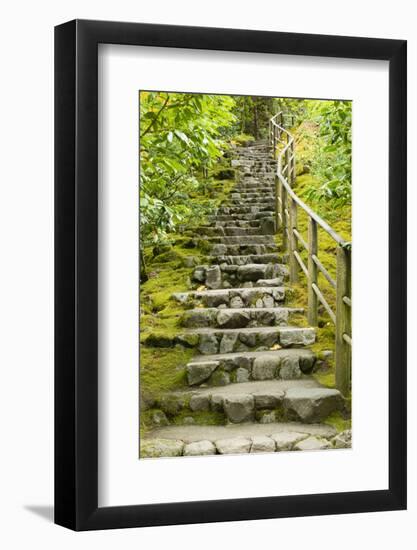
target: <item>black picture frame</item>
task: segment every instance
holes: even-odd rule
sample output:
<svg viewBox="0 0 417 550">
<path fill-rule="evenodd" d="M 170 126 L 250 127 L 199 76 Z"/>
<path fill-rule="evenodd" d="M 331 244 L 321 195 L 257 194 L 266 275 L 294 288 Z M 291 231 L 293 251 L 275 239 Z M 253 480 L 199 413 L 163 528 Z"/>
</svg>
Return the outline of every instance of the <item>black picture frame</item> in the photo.
<svg viewBox="0 0 417 550">
<path fill-rule="evenodd" d="M 406 506 L 406 40 L 395 40 L 257 31 L 80 20 L 74 20 L 55 27 L 55 523 L 74 530 L 86 530 L 334 514 L 377 511 L 404 510 Z M 98 61 L 98 45 L 105 43 L 213 50 L 248 52 L 379 60 L 389 61 L 389 339 L 391 343 L 389 353 L 389 489 L 383 490 L 174 503 L 98 507 L 98 353 L 97 346 L 98 324 Z"/>
</svg>

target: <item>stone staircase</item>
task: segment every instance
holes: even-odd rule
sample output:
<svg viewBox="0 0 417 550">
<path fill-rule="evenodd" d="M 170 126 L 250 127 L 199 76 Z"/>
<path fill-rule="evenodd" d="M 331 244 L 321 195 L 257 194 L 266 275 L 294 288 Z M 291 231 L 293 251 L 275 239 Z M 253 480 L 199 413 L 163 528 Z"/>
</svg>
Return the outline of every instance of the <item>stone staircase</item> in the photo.
<svg viewBox="0 0 417 550">
<path fill-rule="evenodd" d="M 192 279 L 199 286 L 196 290 L 175 294 L 174 299 L 188 307 L 181 322 L 184 329 L 177 337 L 177 344 L 195 348 L 197 355 L 185 366 L 188 388 L 182 391 L 171 392 L 161 399 L 160 408 L 169 415 L 185 414 L 183 425 L 161 425 L 153 429 L 141 443 L 141 457 L 220 454 L 340 448 L 350 446 L 350 431 L 338 434 L 335 428 L 321 422 L 335 411 L 343 411 L 346 403 L 338 390 L 321 387 L 311 375 L 316 362 L 316 356 L 308 347 L 316 341 L 315 328 L 292 325 L 292 320 L 303 314 L 302 308 L 286 307 L 288 270 L 285 259 L 275 241 L 273 165 L 266 142 L 259 141 L 250 146 L 237 148 L 232 165 L 237 171 L 237 184 L 227 201 L 197 231 L 198 238 L 211 242 L 208 263 L 194 268 Z M 224 425 L 194 425 L 192 413 L 216 413 Z"/>
</svg>

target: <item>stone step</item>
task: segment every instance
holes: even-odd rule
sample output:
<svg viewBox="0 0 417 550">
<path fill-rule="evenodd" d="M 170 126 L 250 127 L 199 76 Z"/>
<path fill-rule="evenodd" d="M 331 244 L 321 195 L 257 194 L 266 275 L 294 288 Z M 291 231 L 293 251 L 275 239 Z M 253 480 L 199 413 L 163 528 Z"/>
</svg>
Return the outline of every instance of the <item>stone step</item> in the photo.
<svg viewBox="0 0 417 550">
<path fill-rule="evenodd" d="M 286 255 L 279 255 L 276 253 L 265 253 L 266 254 L 232 255 L 210 255 L 207 257 L 211 264 L 245 265 L 250 264 L 264 264 L 277 262 L 280 263 L 286 263 L 287 259 Z"/>
<path fill-rule="evenodd" d="M 207 307 L 230 307 L 231 303 L 236 303 L 236 297 L 240 298 L 244 307 L 256 307 L 256 304 L 259 299 L 264 300 L 271 296 L 274 300 L 274 306 L 280 306 L 285 298 L 286 289 L 283 287 L 255 287 L 253 288 L 240 288 L 193 291 L 173 293 L 172 297 L 181 303 L 193 302 L 197 305 L 201 305 Z"/>
<path fill-rule="evenodd" d="M 325 424 L 308 424 L 291 422 L 287 423 L 254 424 L 250 423 L 240 424 L 231 424 L 227 426 L 201 426 L 197 425 L 179 426 L 167 426 L 153 429 L 140 443 L 140 457 L 143 459 L 173 456 L 231 455 L 249 453 L 284 452 L 294 451 L 351 448 L 351 434 L 350 430 L 339 435 L 334 428 Z"/>
<path fill-rule="evenodd" d="M 225 245 L 237 245 L 241 246 L 250 245 L 256 245 L 260 244 L 271 245 L 277 246 L 272 235 L 248 235 L 232 236 L 223 235 L 219 236 L 208 236 L 203 239 L 213 243 L 217 243 Z"/>
<path fill-rule="evenodd" d="M 216 213 L 221 215 L 228 214 L 238 214 L 241 219 L 246 219 L 240 215 L 247 214 L 258 214 L 262 212 L 267 212 L 271 215 L 274 214 L 274 205 L 265 205 L 253 204 L 249 206 L 245 205 L 237 206 L 223 206 L 219 207 Z"/>
<path fill-rule="evenodd" d="M 188 340 L 188 345 L 194 345 L 201 354 L 208 355 L 219 353 L 228 353 L 242 351 L 266 351 L 277 345 L 281 347 L 299 347 L 312 345 L 316 339 L 316 333 L 314 328 L 310 327 L 306 328 L 287 326 L 280 326 L 276 327 L 227 328 L 208 328 L 186 329 L 184 335 Z"/>
<path fill-rule="evenodd" d="M 273 210 L 275 204 L 275 200 L 273 196 L 268 197 L 264 197 L 258 194 L 256 197 L 246 199 L 236 198 L 238 199 L 230 198 L 225 204 L 225 205 L 233 208 L 238 207 L 244 208 L 249 207 L 264 208 L 268 207 Z"/>
<path fill-rule="evenodd" d="M 298 379 L 312 372 L 316 362 L 316 355 L 308 348 L 289 348 L 271 351 L 255 352 L 242 352 L 195 356 L 186 367 L 186 374 L 187 382 L 190 386 L 215 385 L 219 382 L 226 383 L 243 383 L 251 380 Z"/>
<path fill-rule="evenodd" d="M 202 226 L 200 229 L 203 235 L 212 236 L 255 236 L 264 234 L 262 228 L 257 221 L 258 227 L 245 227 L 230 225 L 217 225 L 211 228 Z"/>
<path fill-rule="evenodd" d="M 224 264 L 208 266 L 206 265 L 200 265 L 195 268 L 192 275 L 192 280 L 205 285 L 209 288 L 228 288 L 231 286 L 239 286 L 243 282 L 253 281 L 256 286 L 271 286 L 276 287 L 282 285 L 284 279 L 288 278 L 289 272 L 286 265 L 277 263 L 265 263 L 239 265 L 231 265 L 224 263 Z M 226 281 L 229 286 L 225 286 Z"/>
<path fill-rule="evenodd" d="M 275 195 L 271 189 L 259 191 L 237 191 L 236 189 L 229 195 L 233 199 L 240 199 L 244 201 L 248 199 L 259 199 L 261 198 L 270 201 L 275 199 Z"/>
<path fill-rule="evenodd" d="M 279 247 L 275 243 L 267 244 L 224 244 L 221 243 L 217 244 L 213 244 L 213 245 L 210 251 L 209 256 L 233 256 L 256 255 L 260 255 L 273 253 L 279 251 Z"/>
<path fill-rule="evenodd" d="M 258 195 L 269 194 L 275 196 L 275 186 L 271 184 L 262 186 L 258 183 L 257 185 L 253 184 L 246 184 L 240 183 L 234 188 L 233 192 L 241 194 L 246 193 L 254 193 Z"/>
<path fill-rule="evenodd" d="M 264 307 L 246 308 L 239 306 L 236 308 L 199 308 L 188 310 L 185 312 L 181 320 L 181 325 L 188 328 L 201 328 L 205 327 L 224 328 L 238 328 L 251 327 L 274 326 L 287 326 L 292 315 L 305 312 L 302 308 L 270 307 Z M 271 295 L 269 298 L 274 304 L 274 300 Z M 236 298 L 242 303 L 241 298 Z"/>
<path fill-rule="evenodd" d="M 307 423 L 314 423 L 321 422 L 332 413 L 344 410 L 345 401 L 339 390 L 322 387 L 313 379 L 306 376 L 296 380 L 258 380 L 205 388 L 201 387 L 191 388 L 187 390 L 168 393 L 157 400 L 158 407 L 166 414 L 174 416 L 183 411 L 189 411 L 193 413 L 210 411 L 223 413 L 225 422 L 236 424 L 257 421 L 263 423 L 282 421 L 293 421 Z"/>
<path fill-rule="evenodd" d="M 232 223 L 243 222 L 247 222 L 260 223 L 261 220 L 266 218 L 270 219 L 274 219 L 275 215 L 275 212 L 271 210 L 265 210 L 265 211 L 242 213 L 243 214 L 232 213 L 220 213 L 214 214 L 207 219 L 214 223 L 225 222 Z"/>
</svg>

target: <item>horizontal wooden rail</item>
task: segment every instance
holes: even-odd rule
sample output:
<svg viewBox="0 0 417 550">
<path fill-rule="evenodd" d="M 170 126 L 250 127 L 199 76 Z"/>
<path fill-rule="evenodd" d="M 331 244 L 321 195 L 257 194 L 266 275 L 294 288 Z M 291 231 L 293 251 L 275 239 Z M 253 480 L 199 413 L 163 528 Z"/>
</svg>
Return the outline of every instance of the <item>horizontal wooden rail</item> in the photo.
<svg viewBox="0 0 417 550">
<path fill-rule="evenodd" d="M 294 117 L 280 112 L 269 120 L 270 145 L 273 157 L 276 161 L 275 182 L 275 210 L 276 230 L 282 232 L 282 249 L 288 253 L 291 284 L 298 282 L 300 268 L 305 277 L 308 293 L 308 321 L 313 326 L 318 326 L 318 312 L 320 303 L 335 326 L 335 355 L 336 385 L 344 395 L 349 393 L 351 373 L 351 299 L 350 295 L 351 257 L 351 244 L 345 240 L 317 213 L 298 197 L 292 188 L 296 175 L 296 163 L 295 140 L 287 128 L 294 126 Z M 335 241 L 337 249 L 336 281 L 319 259 L 319 246 L 318 229 L 323 230 Z M 333 310 L 320 288 L 319 281 L 320 273 L 336 293 L 336 311 Z M 308 222 L 308 240 L 306 241 L 298 229 L 298 208 L 302 209 L 307 216 Z M 306 266 L 298 251 L 299 244 L 307 251 L 308 259 Z"/>
</svg>

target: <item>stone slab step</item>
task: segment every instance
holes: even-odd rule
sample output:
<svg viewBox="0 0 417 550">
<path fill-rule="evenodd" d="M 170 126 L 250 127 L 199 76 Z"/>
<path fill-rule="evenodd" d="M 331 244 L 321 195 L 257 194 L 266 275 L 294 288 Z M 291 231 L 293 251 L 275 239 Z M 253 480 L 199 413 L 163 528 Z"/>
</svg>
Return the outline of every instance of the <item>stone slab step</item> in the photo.
<svg viewBox="0 0 417 550">
<path fill-rule="evenodd" d="M 263 184 L 258 181 L 255 178 L 254 181 L 242 181 L 237 184 L 234 188 L 234 192 L 256 192 L 260 193 L 267 192 L 273 194 L 275 189 L 275 185 L 269 181 L 264 182 Z"/>
<path fill-rule="evenodd" d="M 264 234 L 259 222 L 256 222 L 257 225 L 254 228 L 253 226 L 245 227 L 230 224 L 230 225 L 225 222 L 223 226 L 222 222 L 213 226 L 201 226 L 197 229 L 195 231 L 202 235 L 202 238 L 206 239 L 210 237 L 219 236 L 260 236 Z"/>
<path fill-rule="evenodd" d="M 259 208 L 273 210 L 275 206 L 275 199 L 271 198 L 263 198 L 258 196 L 258 197 L 251 199 L 229 199 L 225 204 L 226 207 L 235 208 L 240 208 L 239 212 L 245 212 L 245 208 Z"/>
<path fill-rule="evenodd" d="M 222 309 L 214 308 L 199 308 L 186 311 L 181 320 L 181 326 L 188 328 L 202 328 L 206 327 L 225 328 L 239 328 L 250 327 L 273 326 L 287 326 L 292 315 L 303 312 L 303 308 L 269 307 L 261 307 L 249 308 L 239 307 L 237 308 L 226 308 Z M 274 302 L 274 298 L 270 297 L 270 301 Z M 239 303 L 243 304 L 240 298 Z"/>
<path fill-rule="evenodd" d="M 345 405 L 344 398 L 338 390 L 322 387 L 314 379 L 306 377 L 298 380 L 260 380 L 224 385 L 220 387 L 199 387 L 180 392 L 172 392 L 161 398 L 159 404 L 160 408 L 168 413 L 175 411 L 189 410 L 193 412 L 206 412 L 210 411 L 224 413 L 226 421 L 236 424 L 244 422 L 252 422 L 256 420 L 262 423 L 277 419 L 299 421 L 307 423 L 321 422 L 334 412 L 343 410 Z M 262 420 L 266 414 L 269 421 Z"/>
<path fill-rule="evenodd" d="M 259 212 L 251 212 L 243 214 L 215 214 L 207 218 L 211 223 L 226 222 L 231 224 L 235 224 L 249 222 L 250 225 L 255 224 L 255 226 L 259 226 L 260 221 L 265 218 L 270 218 L 274 219 L 274 211 L 270 210 L 267 210 Z"/>
<path fill-rule="evenodd" d="M 215 264 L 222 265 L 220 264 L 237 265 L 258 264 L 262 264 L 277 263 L 282 264 L 287 262 L 287 255 L 279 255 L 276 253 L 267 253 L 263 254 L 235 255 L 210 255 L 206 257 L 211 264 Z"/>
<path fill-rule="evenodd" d="M 258 214 L 264 212 L 274 213 L 275 204 L 259 204 L 255 203 L 250 205 L 230 206 L 222 206 L 218 208 L 217 213 L 221 215 L 238 214 L 239 216 L 243 214 Z"/>
<path fill-rule="evenodd" d="M 237 245 L 242 246 L 246 245 L 263 244 L 272 245 L 276 246 L 273 235 L 249 235 L 229 236 L 225 235 L 217 236 L 207 236 L 203 238 L 211 243 L 216 243 L 228 245 Z"/>
<path fill-rule="evenodd" d="M 272 189 L 257 191 L 246 191 L 234 189 L 230 196 L 233 199 L 242 199 L 242 201 L 248 200 L 259 199 L 270 201 L 274 200 L 275 196 Z"/>
<path fill-rule="evenodd" d="M 202 265 L 196 266 L 191 276 L 192 280 L 203 284 L 209 288 L 222 288 L 239 287 L 245 282 L 253 282 L 255 286 L 261 287 L 266 286 L 282 286 L 284 279 L 288 279 L 289 271 L 286 265 L 277 263 L 264 263 L 237 265 L 223 263 L 216 265 Z M 263 307 L 269 307 L 267 304 Z"/>
<path fill-rule="evenodd" d="M 225 329 L 215 328 L 208 328 L 186 329 L 184 336 L 190 341 L 190 336 L 194 338 L 193 343 L 200 353 L 210 355 L 218 353 L 227 353 L 252 350 L 267 351 L 272 347 L 278 345 L 282 347 L 299 347 L 312 345 L 316 339 L 316 333 L 314 328 L 310 327 L 304 328 L 305 327 L 280 326 L 278 327 L 263 327 L 229 328 Z"/>
<path fill-rule="evenodd" d="M 265 244 L 231 244 L 215 243 L 211 248 L 209 256 L 233 256 L 256 255 L 262 255 L 277 252 L 281 249 L 275 243 Z"/>
<path fill-rule="evenodd" d="M 196 356 L 186 367 L 186 373 L 187 381 L 190 386 L 213 385 L 232 383 L 244 383 L 251 380 L 298 379 L 311 372 L 316 362 L 316 356 L 310 349 L 302 348 L 290 348 L 271 351 L 255 352 L 221 353 L 221 354 Z"/>
<path fill-rule="evenodd" d="M 244 423 L 240 425 L 218 426 L 171 426 L 156 428 L 140 441 L 140 459 L 146 459 L 164 457 L 216 455 L 229 455 L 249 453 L 282 452 L 347 448 L 351 447 L 351 433 L 343 438 L 339 437 L 334 428 L 323 424 L 283 423 L 257 424 Z M 340 447 L 339 440 L 344 441 L 344 446 Z"/>
<path fill-rule="evenodd" d="M 242 301 L 244 307 L 256 307 L 256 303 L 258 299 L 263 299 L 268 296 L 273 297 L 275 306 L 281 305 L 285 298 L 286 291 L 285 287 L 254 287 L 250 288 L 216 289 L 207 290 L 182 292 L 183 293 L 173 293 L 172 297 L 181 303 L 185 303 L 193 300 L 198 304 L 208 307 L 215 307 L 224 306 L 229 307 L 233 298 L 239 297 Z"/>
</svg>

